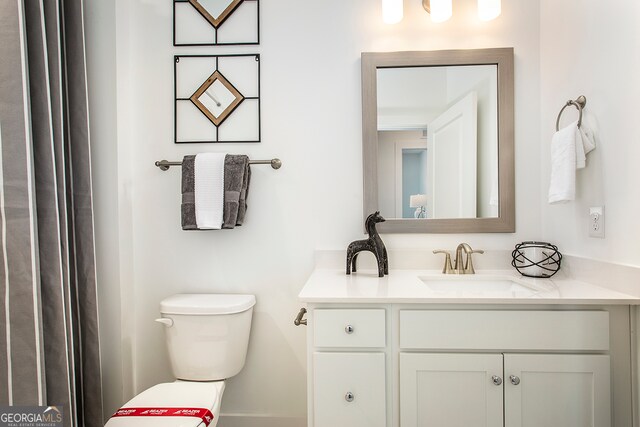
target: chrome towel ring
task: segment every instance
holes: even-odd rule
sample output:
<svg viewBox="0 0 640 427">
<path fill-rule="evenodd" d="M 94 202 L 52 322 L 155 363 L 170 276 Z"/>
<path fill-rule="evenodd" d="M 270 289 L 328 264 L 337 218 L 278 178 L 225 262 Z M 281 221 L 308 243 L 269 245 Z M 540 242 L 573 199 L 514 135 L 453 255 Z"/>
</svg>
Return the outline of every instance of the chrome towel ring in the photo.
<svg viewBox="0 0 640 427">
<path fill-rule="evenodd" d="M 557 118 L 556 125 L 556 131 L 559 131 L 559 125 L 561 116 L 563 112 L 568 106 L 573 105 L 578 109 L 579 113 L 579 118 L 577 123 L 578 129 L 581 125 L 582 121 L 582 113 L 587 101 L 585 96 L 581 95 L 576 99 L 567 101 L 560 111 Z"/>
</svg>

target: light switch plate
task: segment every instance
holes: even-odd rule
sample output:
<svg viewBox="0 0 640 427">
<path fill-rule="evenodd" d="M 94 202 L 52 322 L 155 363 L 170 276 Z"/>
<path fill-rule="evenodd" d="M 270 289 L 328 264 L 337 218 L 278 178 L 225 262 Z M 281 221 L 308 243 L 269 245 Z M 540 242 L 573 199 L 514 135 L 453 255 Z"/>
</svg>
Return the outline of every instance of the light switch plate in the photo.
<svg viewBox="0 0 640 427">
<path fill-rule="evenodd" d="M 604 206 L 599 207 L 591 207 L 589 210 L 589 236 L 596 238 L 605 238 L 605 225 Z"/>
</svg>

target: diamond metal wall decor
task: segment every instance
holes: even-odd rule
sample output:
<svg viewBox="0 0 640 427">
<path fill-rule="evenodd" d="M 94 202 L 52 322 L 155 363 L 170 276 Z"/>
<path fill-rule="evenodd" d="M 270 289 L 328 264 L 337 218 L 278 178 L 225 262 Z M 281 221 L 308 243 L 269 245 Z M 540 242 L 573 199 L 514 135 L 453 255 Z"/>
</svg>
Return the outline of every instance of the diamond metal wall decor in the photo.
<svg viewBox="0 0 640 427">
<path fill-rule="evenodd" d="M 238 54 L 236 55 L 187 55 L 175 56 L 174 77 L 175 84 L 174 139 L 176 143 L 245 142 L 260 142 L 260 56 L 256 54 Z"/>
<path fill-rule="evenodd" d="M 259 44 L 259 0 L 173 0 L 173 46 L 224 45 L 252 45 Z"/>
<path fill-rule="evenodd" d="M 191 100 L 198 108 L 204 114 L 218 127 L 244 99 L 242 95 L 217 69 L 200 87 L 190 98 Z"/>
<path fill-rule="evenodd" d="M 216 1 L 206 0 L 189 0 L 189 3 L 213 26 L 218 29 L 222 24 L 244 0 L 220 0 Z"/>
</svg>

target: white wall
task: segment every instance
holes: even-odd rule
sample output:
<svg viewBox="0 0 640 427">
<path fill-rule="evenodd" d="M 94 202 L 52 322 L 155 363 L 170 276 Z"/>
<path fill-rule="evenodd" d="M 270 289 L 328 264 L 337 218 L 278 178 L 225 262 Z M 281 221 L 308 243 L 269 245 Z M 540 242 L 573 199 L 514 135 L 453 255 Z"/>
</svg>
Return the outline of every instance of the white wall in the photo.
<svg viewBox="0 0 640 427">
<path fill-rule="evenodd" d="M 543 237 L 557 244 L 564 253 L 632 265 L 640 267 L 640 234 L 638 184 L 640 180 L 640 136 L 637 129 L 638 101 L 640 97 L 640 28 L 637 21 L 640 16 L 640 3 L 636 0 L 617 0 L 604 3 L 596 0 L 541 0 L 541 86 L 541 129 L 542 215 Z M 598 147 L 588 157 L 586 169 L 579 171 L 576 201 L 565 205 L 548 205 L 546 201 L 549 179 L 549 148 L 558 112 L 568 99 L 575 99 L 579 94 L 587 97 L 586 121 L 599 129 Z M 588 207 L 605 205 L 606 239 L 588 238 Z M 575 108 L 566 108 L 562 122 L 566 124 L 578 117 Z"/>
<path fill-rule="evenodd" d="M 539 123 L 539 3 L 526 0 L 504 1 L 502 17 L 487 24 L 476 19 L 476 0 L 456 0 L 453 20 L 442 24 L 432 24 L 418 1 L 405 2 L 405 21 L 392 27 L 381 24 L 380 1 L 362 0 L 313 2 L 296 0 L 263 2 L 260 47 L 174 48 L 171 42 L 171 1 L 142 0 L 88 0 L 87 13 L 96 33 L 92 49 L 105 42 L 110 48 L 95 54 L 89 73 L 95 141 L 106 145 L 96 150 L 113 162 L 96 168 L 96 199 L 101 293 L 110 295 L 101 301 L 102 318 L 115 316 L 114 324 L 102 324 L 104 353 L 122 351 L 122 367 L 105 363 L 105 386 L 108 412 L 133 394 L 160 381 L 171 381 L 161 327 L 153 322 L 161 299 L 176 292 L 244 292 L 256 294 L 258 300 L 246 369 L 227 384 L 222 412 L 305 417 L 306 405 L 305 329 L 291 323 L 300 306 L 296 297 L 313 267 L 314 249 L 340 249 L 362 235 L 362 194 L 360 56 L 361 51 L 422 50 L 515 46 L 515 81 L 517 233 L 476 235 L 385 235 L 388 248 L 452 248 L 463 240 L 482 249 L 510 249 L 516 242 L 538 237 L 540 229 L 540 174 L 537 160 L 541 158 Z M 254 145 L 174 145 L 172 139 L 173 54 L 256 51 L 262 54 L 262 143 Z M 278 171 L 256 165 L 253 170 L 247 221 L 240 229 L 217 232 L 184 232 L 180 230 L 180 169 L 162 172 L 153 166 L 155 159 L 180 159 L 183 155 L 206 150 L 227 150 L 257 158 L 280 157 L 285 165 Z M 103 28 L 97 24 L 104 9 L 115 15 L 115 28 Z M 120 313 L 111 298 L 120 298 Z"/>
</svg>

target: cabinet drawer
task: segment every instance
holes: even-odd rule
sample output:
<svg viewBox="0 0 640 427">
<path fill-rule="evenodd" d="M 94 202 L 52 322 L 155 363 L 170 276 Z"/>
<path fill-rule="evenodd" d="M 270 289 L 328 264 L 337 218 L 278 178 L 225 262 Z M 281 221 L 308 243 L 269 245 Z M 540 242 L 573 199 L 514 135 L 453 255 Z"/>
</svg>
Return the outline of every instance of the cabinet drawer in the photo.
<svg viewBox="0 0 640 427">
<path fill-rule="evenodd" d="M 314 353 L 314 397 L 313 410 L 314 427 L 386 427 L 386 396 L 385 373 L 385 357 L 383 353 L 319 353 Z"/>
<path fill-rule="evenodd" d="M 314 343 L 315 347 L 344 347 L 379 348 L 385 346 L 385 309 L 316 309 L 313 313 Z"/>
<path fill-rule="evenodd" d="M 404 349 L 452 349 L 475 350 L 564 350 L 605 351 L 609 349 L 609 313 L 605 311 L 505 311 L 467 310 L 400 310 L 400 347 Z"/>
</svg>

